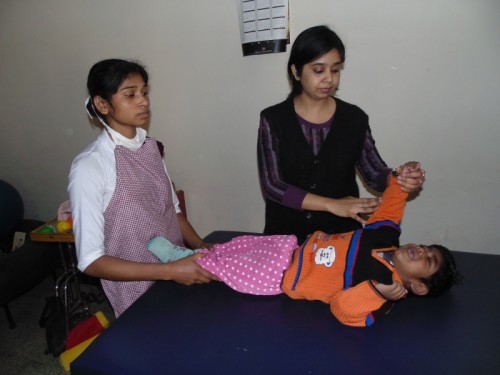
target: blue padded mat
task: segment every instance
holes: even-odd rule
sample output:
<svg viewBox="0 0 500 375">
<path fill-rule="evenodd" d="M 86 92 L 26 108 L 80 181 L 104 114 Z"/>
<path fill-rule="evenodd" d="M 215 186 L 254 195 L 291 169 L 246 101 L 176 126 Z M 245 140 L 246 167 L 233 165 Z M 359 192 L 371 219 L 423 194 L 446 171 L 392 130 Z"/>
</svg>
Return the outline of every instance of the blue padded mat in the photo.
<svg viewBox="0 0 500 375">
<path fill-rule="evenodd" d="M 395 306 L 391 313 L 369 328 L 354 328 L 341 325 L 330 313 L 328 305 L 318 302 L 292 300 L 283 295 L 270 297 L 246 295 L 234 291 L 221 283 L 214 282 L 208 285 L 183 286 L 172 282 L 158 282 L 103 333 L 70 367 L 73 375 L 100 374 L 368 374 L 500 374 L 500 326 L 497 317 L 500 306 L 500 298 L 496 287 L 500 279 L 500 256 L 455 252 L 457 263 L 465 278 L 464 283 L 437 300 L 411 298 Z M 211 234 L 205 239 L 210 242 L 224 242 L 242 233 L 219 231 Z"/>
</svg>

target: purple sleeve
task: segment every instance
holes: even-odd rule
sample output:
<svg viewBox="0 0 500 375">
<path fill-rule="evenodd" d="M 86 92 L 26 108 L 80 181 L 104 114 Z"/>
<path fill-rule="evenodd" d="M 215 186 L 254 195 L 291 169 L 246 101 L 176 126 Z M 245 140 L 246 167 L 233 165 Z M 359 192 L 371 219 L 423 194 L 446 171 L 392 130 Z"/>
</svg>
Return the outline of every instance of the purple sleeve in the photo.
<svg viewBox="0 0 500 375">
<path fill-rule="evenodd" d="M 371 188 L 379 192 L 383 192 L 387 185 L 387 179 L 391 170 L 383 160 L 379 154 L 370 130 L 367 130 L 363 143 L 363 146 L 360 158 L 357 162 L 356 166 L 366 184 Z"/>
<path fill-rule="evenodd" d="M 259 174 L 262 188 L 265 198 L 288 207 L 295 209 L 300 210 L 302 205 L 303 200 L 307 192 L 297 187 L 289 185 L 283 180 L 279 164 L 279 140 L 271 133 L 268 121 L 263 116 L 261 118 L 258 135 L 258 158 Z"/>
</svg>

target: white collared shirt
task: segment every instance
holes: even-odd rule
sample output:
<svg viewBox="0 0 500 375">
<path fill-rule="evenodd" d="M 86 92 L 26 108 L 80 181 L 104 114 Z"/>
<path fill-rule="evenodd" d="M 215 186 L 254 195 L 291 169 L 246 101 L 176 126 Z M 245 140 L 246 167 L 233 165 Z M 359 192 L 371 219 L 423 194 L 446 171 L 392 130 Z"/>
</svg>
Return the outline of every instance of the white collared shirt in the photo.
<svg viewBox="0 0 500 375">
<path fill-rule="evenodd" d="M 114 193 L 116 185 L 116 162 L 114 152 L 116 146 L 106 130 L 103 130 L 97 139 L 75 158 L 72 164 L 69 179 L 68 191 L 70 199 L 73 222 L 73 227 L 78 264 L 78 268 L 82 271 L 98 258 L 104 255 L 104 213 Z M 177 213 L 181 212 L 176 194 L 171 184 L 173 203 Z M 169 174 L 164 163 L 166 173 Z"/>
</svg>

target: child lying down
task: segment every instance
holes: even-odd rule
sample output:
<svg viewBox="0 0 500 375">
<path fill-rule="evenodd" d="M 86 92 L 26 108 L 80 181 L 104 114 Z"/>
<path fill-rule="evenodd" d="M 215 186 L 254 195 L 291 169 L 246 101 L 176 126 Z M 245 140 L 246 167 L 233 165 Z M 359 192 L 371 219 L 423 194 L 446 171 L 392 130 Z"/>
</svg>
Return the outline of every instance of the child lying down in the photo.
<svg viewBox="0 0 500 375">
<path fill-rule="evenodd" d="M 292 235 L 250 236 L 239 236 L 227 243 L 214 245 L 213 250 L 191 250 L 177 247 L 162 237 L 154 237 L 147 246 L 162 262 L 171 262 L 199 251 L 207 254 L 198 260 L 199 264 L 233 289 L 243 293 L 259 295 L 272 295 L 284 293 L 294 299 L 319 300 L 330 305 L 331 312 L 341 323 L 352 326 L 369 326 L 390 310 L 394 302 L 403 299 L 408 295 L 437 296 L 448 290 L 460 277 L 453 257 L 448 249 L 440 245 L 425 245 L 407 244 L 399 247 L 400 225 L 407 196 L 400 188 L 393 174 L 383 195 L 381 205 L 370 218 L 364 228 L 345 233 L 329 234 L 318 231 L 309 236 L 302 246 L 298 247 L 296 237 Z M 407 163 L 395 170 L 395 174 L 420 167 L 415 163 Z"/>
</svg>

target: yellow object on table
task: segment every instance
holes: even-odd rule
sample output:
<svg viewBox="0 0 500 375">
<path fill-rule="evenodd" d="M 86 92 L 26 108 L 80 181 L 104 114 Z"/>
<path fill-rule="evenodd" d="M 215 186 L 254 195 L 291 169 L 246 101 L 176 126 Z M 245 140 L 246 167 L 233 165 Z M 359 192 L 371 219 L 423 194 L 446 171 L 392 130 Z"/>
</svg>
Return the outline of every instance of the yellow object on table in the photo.
<svg viewBox="0 0 500 375">
<path fill-rule="evenodd" d="M 71 230 L 64 232 L 58 232 L 57 227 L 59 222 L 56 218 L 46 223 L 30 232 L 30 236 L 33 241 L 49 242 L 70 243 L 74 243 L 74 236 Z"/>
<path fill-rule="evenodd" d="M 72 226 L 71 225 L 68 221 L 64 220 L 58 220 L 56 224 L 56 232 L 59 233 L 67 233 L 71 231 L 72 230 Z"/>
</svg>

